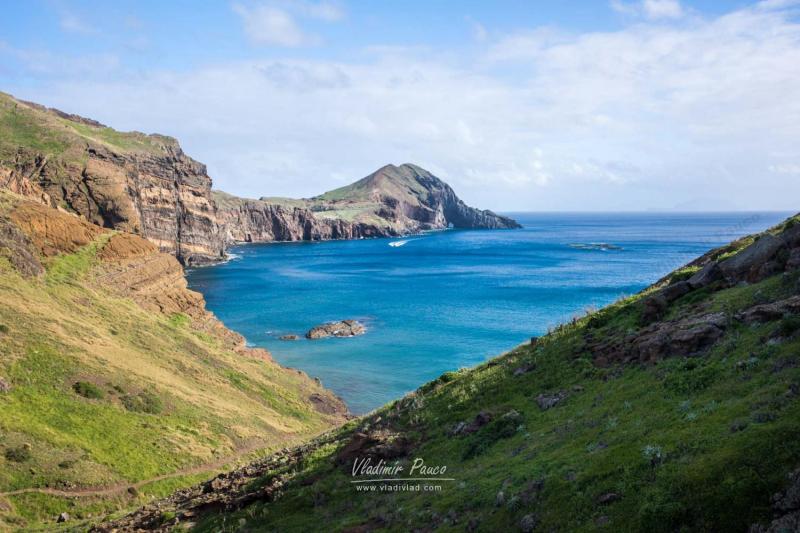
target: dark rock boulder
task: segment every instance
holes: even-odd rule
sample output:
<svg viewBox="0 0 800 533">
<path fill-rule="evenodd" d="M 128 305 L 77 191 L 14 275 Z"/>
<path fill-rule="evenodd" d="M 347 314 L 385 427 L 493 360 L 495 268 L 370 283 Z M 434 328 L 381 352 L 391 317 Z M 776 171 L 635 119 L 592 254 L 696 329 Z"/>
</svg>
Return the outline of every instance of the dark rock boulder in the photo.
<svg viewBox="0 0 800 533">
<path fill-rule="evenodd" d="M 661 323 L 647 329 L 632 342 L 632 353 L 641 362 L 653 362 L 667 357 L 678 356 L 692 356 L 704 351 L 710 347 L 723 335 L 726 324 L 725 316 L 721 313 L 716 313 L 673 322 Z"/>
<path fill-rule="evenodd" d="M 692 288 L 697 289 L 705 287 L 722 278 L 723 274 L 716 262 L 710 262 L 693 275 L 688 281 L 688 283 Z"/>
<path fill-rule="evenodd" d="M 750 527 L 749 533 L 774 533 L 795 532 L 800 531 L 800 468 L 789 475 L 789 483 L 785 490 L 773 496 L 773 519 L 768 525 L 755 524 Z"/>
<path fill-rule="evenodd" d="M 789 298 L 768 304 L 756 305 L 736 315 L 736 319 L 748 324 L 753 323 L 761 323 L 779 319 L 788 314 L 800 314 L 800 296 L 794 296 Z"/>
<path fill-rule="evenodd" d="M 341 321 L 328 323 L 317 326 L 308 331 L 305 336 L 309 339 L 319 339 L 333 336 L 336 337 L 349 337 L 366 334 L 366 329 L 363 324 L 355 320 L 345 320 Z"/>
<path fill-rule="evenodd" d="M 476 432 L 490 422 L 494 417 L 489 411 L 483 410 L 478 413 L 473 420 L 468 423 L 466 422 L 458 422 L 451 433 L 455 435 L 462 434 L 471 434 Z"/>
<path fill-rule="evenodd" d="M 567 397 L 567 393 L 564 391 L 557 391 L 559 392 L 548 394 L 541 394 L 537 396 L 536 401 L 537 405 L 543 410 L 547 410 L 554 407 L 564 399 Z"/>
<path fill-rule="evenodd" d="M 680 281 L 664 288 L 661 292 L 661 294 L 667 303 L 671 303 L 683 296 L 687 294 L 693 290 L 691 284 L 687 281 Z"/>
<path fill-rule="evenodd" d="M 719 263 L 719 269 L 730 283 L 744 280 L 751 281 L 751 278 L 756 274 L 757 269 L 761 267 L 777 254 L 778 251 L 786 245 L 782 238 L 767 233 L 763 235 L 750 245 L 743 250 L 724 260 Z"/>
<path fill-rule="evenodd" d="M 407 456 L 411 449 L 411 443 L 405 436 L 385 430 L 379 430 L 368 433 L 364 432 L 356 432 L 338 453 L 336 457 L 336 463 L 342 465 L 351 465 L 355 459 L 369 458 L 389 460 Z"/>
</svg>

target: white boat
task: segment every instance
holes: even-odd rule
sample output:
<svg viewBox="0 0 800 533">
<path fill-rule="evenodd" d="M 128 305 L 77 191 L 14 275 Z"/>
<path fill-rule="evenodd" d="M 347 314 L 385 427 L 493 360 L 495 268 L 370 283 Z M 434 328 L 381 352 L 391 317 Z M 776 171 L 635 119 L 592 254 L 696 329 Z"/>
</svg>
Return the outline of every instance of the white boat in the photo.
<svg viewBox="0 0 800 533">
<path fill-rule="evenodd" d="M 399 247 L 404 245 L 408 243 L 410 241 L 408 240 L 400 240 L 398 241 L 394 241 L 387 243 L 392 247 Z"/>
</svg>

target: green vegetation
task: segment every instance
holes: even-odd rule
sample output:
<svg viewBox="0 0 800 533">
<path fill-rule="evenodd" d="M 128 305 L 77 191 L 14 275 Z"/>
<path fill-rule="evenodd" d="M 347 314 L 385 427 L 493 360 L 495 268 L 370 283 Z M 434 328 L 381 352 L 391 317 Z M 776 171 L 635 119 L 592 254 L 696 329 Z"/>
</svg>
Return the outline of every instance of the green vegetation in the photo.
<svg viewBox="0 0 800 533">
<path fill-rule="evenodd" d="M 31 457 L 31 448 L 29 444 L 13 447 L 6 449 L 4 456 L 7 460 L 15 462 L 20 463 L 28 461 Z"/>
<path fill-rule="evenodd" d="M 62 133 L 37 118 L 38 111 L 14 100 L 0 92 L 0 160 L 13 158 L 21 146 L 43 153 L 58 155 L 62 154 L 68 147 L 68 142 Z"/>
<path fill-rule="evenodd" d="M 73 384 L 73 390 L 79 395 L 89 399 L 102 399 L 104 395 L 103 391 L 96 385 L 92 383 L 83 381 L 80 381 Z"/>
<path fill-rule="evenodd" d="M 134 395 L 131 394 L 123 396 L 121 400 L 123 404 L 128 411 L 152 414 L 158 414 L 162 412 L 163 408 L 163 403 L 160 397 L 155 393 L 151 391 L 145 391 Z"/>
<path fill-rule="evenodd" d="M 165 146 L 175 145 L 176 141 L 169 137 L 157 135 L 147 135 L 137 132 L 120 132 L 107 127 L 93 125 L 64 117 L 39 106 L 19 101 L 4 93 L 0 93 L 0 160 L 28 159 L 32 164 L 38 155 L 47 156 L 56 167 L 62 167 L 74 163 L 85 163 L 85 148 L 87 141 L 100 145 L 106 145 L 120 151 L 154 153 L 163 152 Z"/>
</svg>

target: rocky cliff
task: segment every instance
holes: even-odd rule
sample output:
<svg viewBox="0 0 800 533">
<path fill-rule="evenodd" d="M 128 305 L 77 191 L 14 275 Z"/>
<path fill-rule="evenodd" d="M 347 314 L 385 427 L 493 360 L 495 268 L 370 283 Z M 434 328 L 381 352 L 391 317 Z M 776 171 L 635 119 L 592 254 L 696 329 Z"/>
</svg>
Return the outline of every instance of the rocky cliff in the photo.
<svg viewBox="0 0 800 533">
<path fill-rule="evenodd" d="M 27 196 L 47 205 L 82 215 L 86 220 L 104 227 L 140 234 L 158 246 L 160 250 L 174 255 L 185 264 L 199 264 L 216 261 L 224 257 L 224 245 L 211 196 L 211 181 L 204 166 L 185 155 L 176 140 L 165 136 L 118 132 L 91 120 L 15 99 L 0 92 L 0 187 Z"/>
<path fill-rule="evenodd" d="M 339 218 L 319 218 L 310 208 L 265 201 L 239 198 L 214 190 L 214 198 L 217 204 L 224 234 L 228 243 L 245 242 L 299 241 L 316 241 L 338 239 L 354 239 L 386 236 L 398 234 L 375 224 L 349 221 Z"/>
<path fill-rule="evenodd" d="M 415 165 L 405 164 L 400 166 L 388 165 L 352 184 L 310 199 L 264 198 L 257 200 L 241 199 L 219 192 L 214 193 L 226 236 L 231 242 L 253 242 L 346 239 L 385 236 L 397 236 L 428 230 L 444 229 L 449 227 L 476 229 L 507 229 L 521 227 L 513 220 L 491 212 L 470 207 L 458 198 L 451 187 L 429 172 Z"/>
<path fill-rule="evenodd" d="M 446 183 L 422 168 L 410 164 L 386 166 L 352 184 L 309 199 L 267 198 L 251 200 L 211 191 L 212 183 L 205 166 L 184 154 L 176 140 L 167 136 L 119 132 L 90 119 L 13 98 L 0 92 L 0 187 L 33 199 L 44 204 L 83 216 L 93 224 L 141 235 L 188 266 L 209 263 L 224 259 L 225 243 L 345 239 L 403 235 L 428 230 L 455 228 L 507 229 L 520 227 L 513 219 L 467 206 Z"/>
</svg>

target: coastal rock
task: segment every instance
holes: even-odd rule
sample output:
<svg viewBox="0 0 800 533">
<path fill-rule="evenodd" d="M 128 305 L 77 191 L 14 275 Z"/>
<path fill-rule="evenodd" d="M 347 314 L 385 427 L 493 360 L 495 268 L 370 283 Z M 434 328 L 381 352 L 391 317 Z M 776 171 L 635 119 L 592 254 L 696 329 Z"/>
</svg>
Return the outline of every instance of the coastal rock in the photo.
<svg viewBox="0 0 800 533">
<path fill-rule="evenodd" d="M 350 337 L 364 334 L 366 329 L 361 323 L 355 320 L 342 320 L 344 321 L 332 322 L 320 325 L 313 328 L 305 334 L 308 339 L 319 339 L 333 336 L 336 337 Z"/>
<path fill-rule="evenodd" d="M 779 250 L 785 246 L 785 241 L 781 238 L 768 233 L 763 235 L 743 250 L 719 263 L 719 268 L 723 274 L 730 282 L 747 281 L 756 281 L 775 272 L 765 272 L 758 276 L 758 270 L 777 254 Z M 781 268 L 777 266 L 776 271 Z"/>
<path fill-rule="evenodd" d="M 287 341 L 294 341 L 299 340 L 299 336 L 295 334 L 289 334 L 285 335 L 281 335 L 278 340 Z"/>
<path fill-rule="evenodd" d="M 641 330 L 636 335 L 603 343 L 595 343 L 589 342 L 588 346 L 594 355 L 596 364 L 606 366 L 612 362 L 634 362 L 651 363 L 667 357 L 697 355 L 707 350 L 722 336 L 727 326 L 727 320 L 724 313 L 714 313 L 688 317 L 680 320 L 658 322 Z"/>
</svg>

